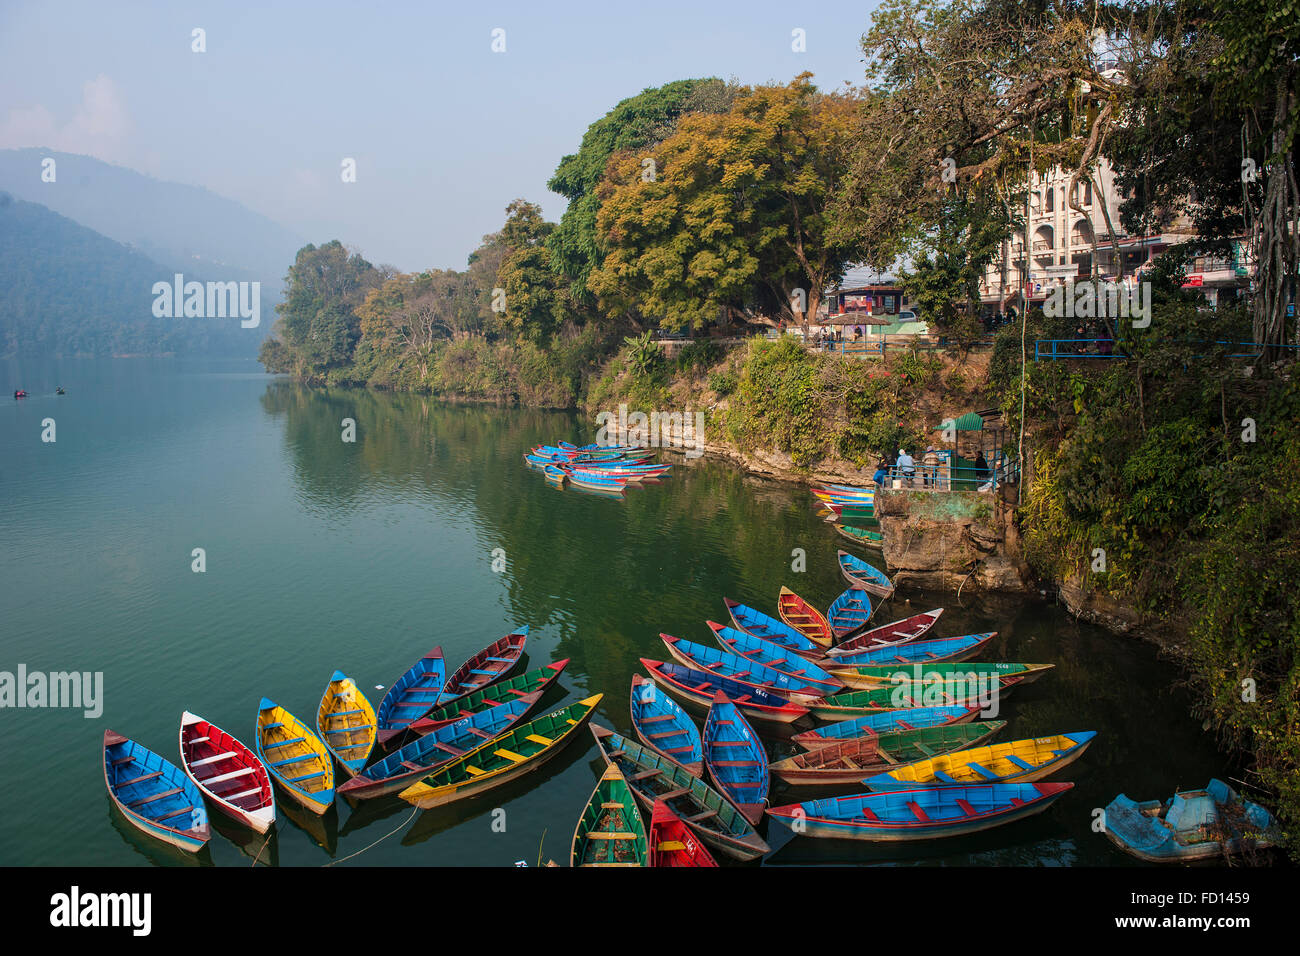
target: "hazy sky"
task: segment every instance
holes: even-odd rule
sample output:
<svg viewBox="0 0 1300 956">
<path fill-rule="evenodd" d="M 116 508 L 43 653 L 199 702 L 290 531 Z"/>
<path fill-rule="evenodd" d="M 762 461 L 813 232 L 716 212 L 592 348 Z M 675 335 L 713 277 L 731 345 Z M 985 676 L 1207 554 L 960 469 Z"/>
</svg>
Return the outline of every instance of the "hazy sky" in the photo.
<svg viewBox="0 0 1300 956">
<path fill-rule="evenodd" d="M 561 216 L 565 201 L 544 187 L 562 155 L 576 151 L 586 127 L 624 97 L 675 79 L 713 75 L 749 83 L 786 80 L 807 69 L 824 90 L 864 78 L 860 41 L 876 2 L 811 4 L 757 0 L 739 3 L 681 2 L 380 3 L 302 2 L 264 3 L 23 2 L 0 0 L 0 147 L 40 146 L 96 156 L 163 179 L 199 185 L 239 201 L 317 243 L 338 238 L 361 249 L 370 260 L 404 268 L 461 267 L 482 235 L 499 227 L 507 202 L 518 196 L 540 203 L 551 220 Z M 339 174 L 345 156 L 357 160 L 357 183 L 344 184 Z M 206 30 L 206 53 L 192 52 L 192 29 Z M 807 52 L 792 51 L 792 30 L 805 30 Z M 492 52 L 492 30 L 504 29 L 506 52 Z"/>
</svg>

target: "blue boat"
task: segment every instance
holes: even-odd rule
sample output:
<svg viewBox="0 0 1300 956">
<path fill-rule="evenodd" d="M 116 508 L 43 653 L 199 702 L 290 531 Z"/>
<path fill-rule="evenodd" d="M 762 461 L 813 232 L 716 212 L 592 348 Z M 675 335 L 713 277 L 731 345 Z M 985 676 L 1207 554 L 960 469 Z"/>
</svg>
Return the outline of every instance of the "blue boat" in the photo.
<svg viewBox="0 0 1300 956">
<path fill-rule="evenodd" d="M 997 632 L 980 633 L 933 640 L 879 646 L 834 657 L 835 665 L 906 665 L 942 662 L 954 663 L 967 660 L 979 654 L 986 644 L 996 636 Z"/>
<path fill-rule="evenodd" d="M 1276 820 L 1266 809 L 1241 797 L 1225 783 L 1213 778 L 1204 790 L 1179 792 L 1162 804 L 1159 800 L 1135 802 L 1122 793 L 1104 809 L 1105 833 L 1121 850 L 1149 862 L 1185 862 L 1226 856 L 1274 846 L 1279 838 Z"/>
<path fill-rule="evenodd" d="M 388 690 L 376 711 L 378 732 L 377 739 L 379 747 L 385 747 L 391 739 L 405 732 L 407 727 L 437 705 L 446 676 L 445 663 L 440 645 L 412 665 Z"/>
<path fill-rule="evenodd" d="M 824 694 L 834 694 L 846 688 L 845 683 L 810 660 L 775 643 L 708 620 L 707 624 L 723 649 L 746 659 L 784 673 L 809 686 L 819 689 Z"/>
<path fill-rule="evenodd" d="M 851 586 L 861 588 L 883 599 L 891 598 L 895 589 L 893 584 L 885 573 L 866 562 L 840 549 L 837 553 L 837 559 L 843 576 Z"/>
<path fill-rule="evenodd" d="M 525 716 L 543 695 L 542 691 L 536 691 L 474 713 L 457 721 L 439 727 L 371 765 L 337 788 L 339 794 L 355 800 L 371 799 L 400 791 L 437 769 L 442 764 L 460 757 L 492 738 L 504 733 Z"/>
<path fill-rule="evenodd" d="M 866 590 L 858 587 L 850 587 L 840 594 L 830 606 L 827 613 L 828 621 L 836 638 L 841 640 L 869 624 L 874 611 L 870 596 Z"/>
<path fill-rule="evenodd" d="M 715 696 L 709 710 L 702 739 L 705 764 L 713 781 L 753 825 L 760 822 L 767 803 L 770 786 L 770 773 L 767 753 L 757 734 L 736 705 L 720 690 Z"/>
<path fill-rule="evenodd" d="M 821 657 L 825 650 L 805 635 L 781 621 L 750 607 L 724 597 L 724 603 L 736 629 L 777 644 L 800 655 L 811 657 Z"/>
<path fill-rule="evenodd" d="M 703 754 L 701 738 L 694 721 L 670 696 L 659 689 L 654 682 L 634 673 L 631 684 L 631 720 L 637 735 L 648 748 L 679 765 L 695 776 L 703 775 Z"/>
<path fill-rule="evenodd" d="M 709 706 L 716 691 L 720 689 L 739 705 L 750 719 L 770 724 L 789 724 L 809 715 L 809 709 L 765 688 L 757 688 L 717 675 L 675 663 L 642 658 L 641 662 L 656 683 L 679 694 L 698 705 L 705 707 Z"/>
<path fill-rule="evenodd" d="M 978 706 L 935 706 L 881 711 L 827 725 L 794 735 L 791 740 L 808 750 L 849 739 L 966 722 L 973 720 L 979 713 Z"/>
<path fill-rule="evenodd" d="M 104 730 L 103 753 L 105 782 L 110 798 L 130 823 L 143 832 L 170 845 L 189 852 L 197 852 L 206 845 L 210 837 L 210 825 L 202 795 L 197 787 L 178 767 L 134 741 L 111 730 Z"/>
<path fill-rule="evenodd" d="M 752 689 L 761 688 L 796 699 L 818 699 L 825 696 L 825 692 L 815 685 L 798 678 L 729 652 L 677 638 L 661 632 L 660 636 L 674 658 L 686 666 L 737 681 Z"/>
<path fill-rule="evenodd" d="M 816 837 L 885 842 L 920 840 L 969 834 L 1013 822 L 1040 813 L 1073 787 L 1072 783 L 982 784 L 956 788 L 933 788 L 893 791 L 821 799 L 769 809 L 768 814 L 798 833 Z"/>
<path fill-rule="evenodd" d="M 569 478 L 568 474 L 559 467 L 555 465 L 547 465 L 543 469 L 545 477 L 548 481 L 562 488 L 568 482 Z"/>
<path fill-rule="evenodd" d="M 622 491 L 626 486 L 628 479 L 620 476 L 608 476 L 599 474 L 597 470 L 582 470 L 566 467 L 569 477 L 572 484 L 601 490 Z"/>
</svg>

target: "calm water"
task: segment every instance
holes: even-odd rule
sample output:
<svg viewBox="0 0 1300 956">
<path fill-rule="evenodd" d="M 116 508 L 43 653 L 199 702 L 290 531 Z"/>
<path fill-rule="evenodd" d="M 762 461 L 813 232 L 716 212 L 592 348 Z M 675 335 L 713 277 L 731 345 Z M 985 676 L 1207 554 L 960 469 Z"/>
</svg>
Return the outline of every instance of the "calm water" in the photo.
<svg viewBox="0 0 1300 956">
<path fill-rule="evenodd" d="M 188 708 L 250 741 L 257 703 L 266 694 L 309 721 L 335 667 L 354 677 L 376 704 L 387 686 L 433 644 L 442 644 L 450 667 L 521 623 L 531 625 L 527 665 L 573 659 L 545 710 L 594 692 L 606 694 L 596 721 L 627 732 L 629 682 L 641 656 L 665 658 L 659 631 L 709 643 L 705 619 L 725 620 L 724 594 L 773 613 L 783 583 L 825 607 L 843 588 L 833 557 L 841 539 L 814 515 L 806 488 L 750 478 L 729 466 L 702 460 L 622 502 L 549 487 L 522 463 L 521 452 L 539 440 L 591 440 L 583 421 L 567 414 L 451 406 L 413 396 L 305 389 L 265 376 L 256 364 L 125 360 L 1 365 L 5 396 L 21 384 L 33 398 L 0 401 L 0 669 L 103 671 L 105 705 L 97 721 L 70 710 L 0 710 L 0 864 L 120 865 L 193 863 L 138 836 L 111 813 L 102 778 L 101 736 L 108 726 L 175 760 L 179 715 Z M 944 605 L 943 635 L 998 630 L 997 647 L 984 658 L 1055 662 L 1057 669 L 1004 703 L 1005 739 L 1080 730 L 1100 732 L 1090 751 L 1062 776 L 1077 787 L 1044 815 L 970 838 L 890 849 L 803 838 L 767 821 L 768 863 L 1125 864 L 1132 862 L 1090 829 L 1091 812 L 1122 790 L 1137 798 L 1161 797 L 1225 771 L 1225 764 L 1171 687 L 1178 675 L 1148 647 L 1075 622 L 1054 606 L 972 597 L 908 592 L 877 620 Z M 541 772 L 475 801 L 416 815 L 396 797 L 332 811 L 322 821 L 284 812 L 269 844 L 222 823 L 200 863 L 321 865 L 391 836 L 345 865 L 503 865 L 549 857 L 566 863 L 573 828 L 603 764 L 586 734 Z M 824 794 L 775 786 L 774 804 Z M 791 573 L 793 548 L 807 549 L 807 573 Z M 357 421 L 356 444 L 339 440 L 346 416 Z M 40 441 L 45 417 L 56 419 L 57 442 Z M 194 548 L 206 549 L 206 573 L 190 571 Z M 507 568 L 493 572 L 492 551 L 504 548 Z"/>
</svg>

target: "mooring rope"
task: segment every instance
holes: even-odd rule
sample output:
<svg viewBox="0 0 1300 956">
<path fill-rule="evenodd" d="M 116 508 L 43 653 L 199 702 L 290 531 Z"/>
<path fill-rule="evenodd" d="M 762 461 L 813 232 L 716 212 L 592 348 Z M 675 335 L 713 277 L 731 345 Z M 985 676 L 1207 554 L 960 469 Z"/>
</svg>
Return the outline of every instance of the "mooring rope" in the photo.
<svg viewBox="0 0 1300 956">
<path fill-rule="evenodd" d="M 341 859 L 332 861 L 323 865 L 325 867 L 330 867 L 338 863 L 345 862 L 367 851 L 399 831 L 418 813 L 420 808 L 416 807 L 411 812 L 400 824 L 391 831 L 373 842 L 369 845 Z"/>
</svg>

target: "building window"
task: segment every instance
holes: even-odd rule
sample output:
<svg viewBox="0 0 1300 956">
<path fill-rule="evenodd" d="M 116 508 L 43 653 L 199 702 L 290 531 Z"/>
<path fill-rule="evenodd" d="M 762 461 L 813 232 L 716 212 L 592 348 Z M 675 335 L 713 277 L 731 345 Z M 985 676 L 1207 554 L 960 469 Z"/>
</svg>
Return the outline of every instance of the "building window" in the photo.
<svg viewBox="0 0 1300 956">
<path fill-rule="evenodd" d="M 1049 187 L 1046 191 L 1046 212 L 1054 212 L 1054 189 Z"/>
</svg>

